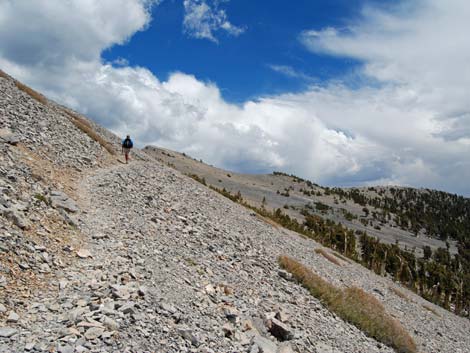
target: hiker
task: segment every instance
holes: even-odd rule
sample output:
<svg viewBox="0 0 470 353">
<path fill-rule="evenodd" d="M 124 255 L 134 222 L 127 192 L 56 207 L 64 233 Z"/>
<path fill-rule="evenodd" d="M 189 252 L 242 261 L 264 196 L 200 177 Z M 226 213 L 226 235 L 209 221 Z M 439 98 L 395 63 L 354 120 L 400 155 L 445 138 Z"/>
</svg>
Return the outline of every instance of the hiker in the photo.
<svg viewBox="0 0 470 353">
<path fill-rule="evenodd" d="M 128 163 L 130 150 L 133 148 L 133 143 L 131 139 L 130 140 L 130 135 L 127 135 L 125 139 L 123 140 L 122 145 L 122 152 L 125 156 L 126 165 Z"/>
</svg>

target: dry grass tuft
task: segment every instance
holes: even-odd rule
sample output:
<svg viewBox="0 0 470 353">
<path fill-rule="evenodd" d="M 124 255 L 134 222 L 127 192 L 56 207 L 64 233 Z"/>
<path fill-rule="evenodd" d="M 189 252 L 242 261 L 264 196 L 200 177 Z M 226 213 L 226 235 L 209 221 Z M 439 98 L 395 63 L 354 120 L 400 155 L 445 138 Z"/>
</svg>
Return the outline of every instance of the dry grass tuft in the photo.
<svg viewBox="0 0 470 353">
<path fill-rule="evenodd" d="M 281 256 L 279 259 L 280 266 L 291 273 L 313 295 L 322 301 L 331 311 L 335 313 L 344 320 L 350 322 L 371 337 L 385 344 L 394 348 L 398 353 L 417 353 L 416 345 L 411 337 L 401 325 L 398 321 L 394 320 L 385 310 L 380 301 L 373 296 L 358 288 L 354 287 L 348 288 L 343 290 L 332 285 L 297 261 L 287 256 Z"/>
<path fill-rule="evenodd" d="M 4 71 L 0 70 L 0 77 L 1 77 L 8 80 L 13 80 L 17 88 L 24 92 L 39 102 L 45 105 L 47 105 L 47 101 L 46 97 L 31 88 L 16 80 L 7 75 Z"/>
<path fill-rule="evenodd" d="M 278 224 L 278 223 L 274 221 L 269 218 L 263 216 L 257 213 L 256 212 L 256 217 L 266 223 L 272 226 L 277 229 L 281 229 L 283 227 Z"/>
<path fill-rule="evenodd" d="M 441 317 L 441 316 L 435 309 L 428 305 L 424 304 L 423 305 L 422 304 L 423 308 L 431 312 L 436 315 L 436 316 Z"/>
<path fill-rule="evenodd" d="M 41 94 L 29 87 L 25 85 L 20 82 L 15 80 L 14 82 L 18 89 L 19 89 L 24 92 L 37 101 L 45 105 L 47 105 L 47 99 Z"/>
<path fill-rule="evenodd" d="M 87 134 L 90 138 L 97 142 L 104 148 L 112 155 L 116 155 L 116 151 L 113 149 L 112 145 L 98 134 L 96 132 L 91 124 L 87 120 L 82 117 L 67 110 L 62 111 L 68 116 L 70 121 L 79 129 L 83 132 Z"/>
<path fill-rule="evenodd" d="M 315 253 L 320 254 L 329 261 L 335 264 L 336 265 L 341 267 L 342 265 L 335 257 L 325 250 L 321 248 L 316 248 L 314 251 Z"/>
<path fill-rule="evenodd" d="M 332 254 L 338 258 L 350 264 L 351 264 L 351 261 L 349 259 L 342 255 L 334 251 L 332 251 Z"/>
<path fill-rule="evenodd" d="M 408 302 L 410 301 L 410 298 L 404 293 L 398 289 L 394 287 L 390 286 L 389 285 L 389 290 L 391 290 L 394 294 Z"/>
</svg>

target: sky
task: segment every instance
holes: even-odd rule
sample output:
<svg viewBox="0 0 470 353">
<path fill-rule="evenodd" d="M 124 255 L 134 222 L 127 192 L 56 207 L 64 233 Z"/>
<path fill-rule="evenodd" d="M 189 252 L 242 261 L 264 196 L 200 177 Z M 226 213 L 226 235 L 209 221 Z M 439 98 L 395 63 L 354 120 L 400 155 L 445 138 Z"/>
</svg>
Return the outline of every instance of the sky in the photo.
<svg viewBox="0 0 470 353">
<path fill-rule="evenodd" d="M 288 172 L 328 186 L 402 185 L 437 189 L 470 196 L 470 98 L 470 40 L 470 2 L 462 0 L 291 0 L 100 0 L 0 0 L 0 68 L 51 98 L 88 116 L 121 136 L 130 134 L 138 146 L 156 145 L 187 153 L 210 164 L 240 172 L 253 173 Z"/>
</svg>

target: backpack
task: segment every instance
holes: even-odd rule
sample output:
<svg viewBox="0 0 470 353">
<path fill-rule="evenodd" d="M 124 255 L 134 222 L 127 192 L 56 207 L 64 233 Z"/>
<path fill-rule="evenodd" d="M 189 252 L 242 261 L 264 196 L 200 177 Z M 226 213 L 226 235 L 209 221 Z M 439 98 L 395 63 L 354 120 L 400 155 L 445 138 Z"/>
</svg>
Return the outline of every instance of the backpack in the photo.
<svg viewBox="0 0 470 353">
<path fill-rule="evenodd" d="M 133 142 L 129 139 L 125 139 L 123 143 L 123 147 L 126 148 L 133 148 Z"/>
</svg>

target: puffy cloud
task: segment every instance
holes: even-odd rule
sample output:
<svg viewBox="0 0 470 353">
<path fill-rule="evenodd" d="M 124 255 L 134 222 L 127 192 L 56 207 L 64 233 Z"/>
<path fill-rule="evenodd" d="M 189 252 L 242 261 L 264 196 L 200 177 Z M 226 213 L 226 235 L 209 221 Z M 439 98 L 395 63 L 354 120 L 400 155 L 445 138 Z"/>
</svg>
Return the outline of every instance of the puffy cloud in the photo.
<svg viewBox="0 0 470 353">
<path fill-rule="evenodd" d="M 146 29 L 150 20 L 149 1 L 119 0 L 94 2 L 49 0 L 33 2 L 0 0 L 0 67 L 53 98 L 91 116 L 120 135 L 128 133 L 134 136 L 139 145 L 154 144 L 186 152 L 213 164 L 242 171 L 261 172 L 284 170 L 322 183 L 347 185 L 402 184 L 439 188 L 469 194 L 470 163 L 466 162 L 470 148 L 470 109 L 465 94 L 469 86 L 469 76 L 466 64 L 470 51 L 467 41 L 457 39 L 455 48 L 451 43 L 469 29 L 464 19 L 470 5 L 454 0 L 441 7 L 437 1 L 422 1 L 405 14 L 396 9 L 392 12 L 365 9 L 362 20 L 345 30 L 325 29 L 304 32 L 301 39 L 311 51 L 356 58 L 366 63 L 358 75 L 373 78 L 378 84 L 354 89 L 342 84 L 311 85 L 304 93 L 272 96 L 235 105 L 224 101 L 215 82 L 203 82 L 188 74 L 175 72 L 165 81 L 161 81 L 146 68 L 128 66 L 126 62 L 102 63 L 101 52 L 112 45 L 125 42 L 137 31 Z M 295 68 L 277 67 L 278 71 L 296 73 Z M 433 29 L 437 22 L 442 33 Z"/>
<path fill-rule="evenodd" d="M 38 0 L 33 3 L 27 0 L 9 1 L 2 0 L 0 4 L 0 52 L 3 58 L 21 65 L 50 66 L 62 66 L 71 60 L 84 61 L 99 61 L 102 50 L 116 44 L 122 44 L 134 33 L 145 28 L 150 19 L 148 8 L 154 1 L 101 0 L 103 1 L 83 0 L 60 1 L 56 0 Z"/>
<path fill-rule="evenodd" d="M 367 138 L 394 149 L 400 160 L 391 165 L 395 175 L 387 178 L 397 182 L 445 188 L 466 193 L 470 192 L 464 181 L 469 174 L 468 163 L 464 162 L 468 154 L 470 102 L 466 96 L 470 83 L 470 69 L 467 64 L 470 58 L 470 44 L 462 34 L 469 31 L 470 4 L 462 0 L 441 1 L 435 0 L 424 0 L 416 2 L 404 1 L 389 9 L 365 8 L 359 21 L 342 30 L 331 28 L 304 31 L 300 39 L 312 52 L 358 59 L 365 64 L 359 74 L 377 81 L 376 89 L 351 91 L 351 99 L 341 98 L 347 104 L 342 109 L 351 117 L 364 110 L 362 106 L 350 111 L 357 101 L 370 104 L 378 109 L 375 114 L 362 114 L 359 120 L 335 118 L 335 113 L 328 112 L 328 121 L 361 133 Z M 359 95 L 361 91 L 370 97 L 369 102 Z M 361 126 L 365 123 L 378 127 L 383 133 L 372 127 Z"/>
<path fill-rule="evenodd" d="M 217 31 L 222 30 L 226 31 L 229 35 L 236 36 L 242 34 L 245 30 L 244 28 L 236 26 L 229 22 L 228 18 L 225 11 L 219 8 L 220 1 L 216 0 L 213 1 L 211 6 L 204 0 L 184 0 L 184 6 L 185 12 L 183 25 L 185 33 L 193 37 L 201 39 L 207 39 L 217 43 L 218 41 L 214 33 Z"/>
<path fill-rule="evenodd" d="M 387 11 L 370 8 L 364 8 L 361 20 L 343 30 L 327 28 L 318 31 L 314 30 L 305 31 L 300 38 L 310 50 L 332 55 L 352 57 L 365 62 L 362 73 L 383 83 L 394 84 L 403 89 L 415 91 L 416 103 L 431 108 L 448 117 L 469 110 L 465 90 L 470 86 L 470 69 L 467 63 L 470 58 L 470 43 L 463 34 L 469 31 L 470 4 L 464 0 L 451 0 L 444 2 L 437 0 L 421 0 L 415 2 L 403 1 L 398 6 Z"/>
</svg>

